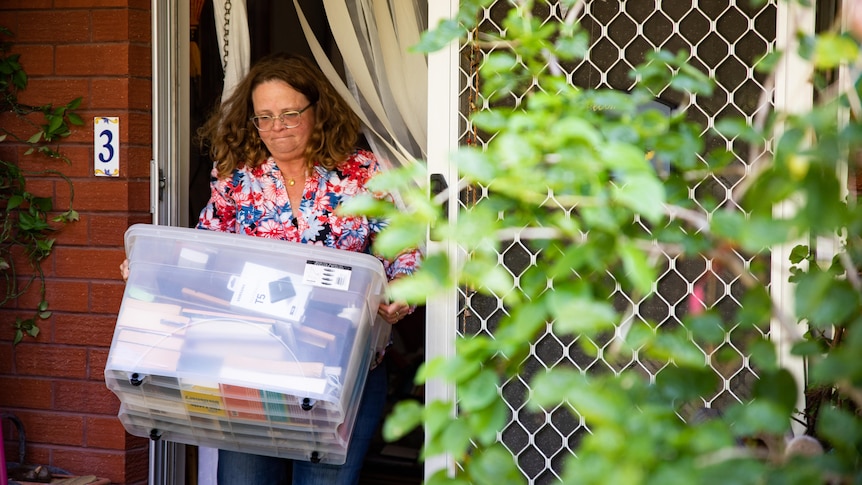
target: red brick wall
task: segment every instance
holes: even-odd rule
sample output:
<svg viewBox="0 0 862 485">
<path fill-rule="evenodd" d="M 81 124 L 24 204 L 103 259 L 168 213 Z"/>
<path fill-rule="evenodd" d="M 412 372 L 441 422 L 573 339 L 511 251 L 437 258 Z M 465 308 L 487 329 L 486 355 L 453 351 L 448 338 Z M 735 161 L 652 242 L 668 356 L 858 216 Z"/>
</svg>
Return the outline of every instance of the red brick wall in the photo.
<svg viewBox="0 0 862 485">
<path fill-rule="evenodd" d="M 1 0 L 0 25 L 13 31 L 14 50 L 31 79 L 20 100 L 30 104 L 63 104 L 77 97 L 84 97 L 78 112 L 86 123 L 61 142 L 60 150 L 72 160 L 71 166 L 24 153 L 24 148 L 7 141 L 0 143 L 0 157 L 31 169 L 58 168 L 74 182 L 74 206 L 82 218 L 58 233 L 53 254 L 44 264 L 47 280 L 47 299 L 53 315 L 40 323 L 41 333 L 37 339 L 28 338 L 13 348 L 15 316 L 29 316 L 40 298 L 34 290 L 0 311 L 0 411 L 13 413 L 23 421 L 27 437 L 26 462 L 33 464 L 47 464 L 78 474 L 96 474 L 119 484 L 147 483 L 148 440 L 127 435 L 116 417 L 119 402 L 104 384 L 103 370 L 123 289 L 118 267 L 123 258 L 123 233 L 130 224 L 149 221 L 148 177 L 151 148 L 151 45 L 150 0 Z M 120 178 L 94 177 L 93 172 L 93 116 L 118 116 L 120 120 Z M 67 207 L 70 193 L 66 185 L 57 177 L 39 177 L 28 181 L 28 190 L 55 198 L 55 208 Z M 3 421 L 6 460 L 17 461 L 18 449 L 10 421 Z M 0 120 L 4 128 L 21 126 L 6 114 Z"/>
</svg>

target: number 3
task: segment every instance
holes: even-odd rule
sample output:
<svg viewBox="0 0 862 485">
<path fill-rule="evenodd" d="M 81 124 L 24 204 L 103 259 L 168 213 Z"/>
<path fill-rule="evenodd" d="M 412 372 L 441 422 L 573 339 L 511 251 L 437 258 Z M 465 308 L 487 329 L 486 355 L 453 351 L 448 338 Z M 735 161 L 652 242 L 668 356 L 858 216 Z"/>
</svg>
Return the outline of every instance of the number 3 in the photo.
<svg viewBox="0 0 862 485">
<path fill-rule="evenodd" d="M 114 155 L 114 149 L 112 144 L 111 144 L 113 136 L 112 132 L 108 129 L 101 131 L 99 135 L 100 137 L 104 136 L 108 140 L 101 146 L 107 150 L 108 156 L 106 157 L 104 156 L 104 152 L 99 153 L 99 160 L 104 163 L 108 163 L 113 159 Z"/>
</svg>

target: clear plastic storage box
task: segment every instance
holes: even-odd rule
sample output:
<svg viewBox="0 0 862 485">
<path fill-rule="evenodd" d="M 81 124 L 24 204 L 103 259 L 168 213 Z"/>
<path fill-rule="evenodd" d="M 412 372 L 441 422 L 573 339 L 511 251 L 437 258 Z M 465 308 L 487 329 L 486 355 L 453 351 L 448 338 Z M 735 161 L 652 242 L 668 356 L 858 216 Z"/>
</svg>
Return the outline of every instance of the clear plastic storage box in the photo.
<svg viewBox="0 0 862 485">
<path fill-rule="evenodd" d="M 390 326 L 376 318 L 376 309 L 385 291 L 386 280 L 381 261 L 370 255 L 282 241 L 192 229 L 138 224 L 127 229 L 125 243 L 130 270 L 105 371 L 106 384 L 121 400 L 119 417 L 127 431 L 133 435 L 245 452 L 335 464 L 344 463 L 365 378 L 375 353 L 387 343 Z"/>
</svg>

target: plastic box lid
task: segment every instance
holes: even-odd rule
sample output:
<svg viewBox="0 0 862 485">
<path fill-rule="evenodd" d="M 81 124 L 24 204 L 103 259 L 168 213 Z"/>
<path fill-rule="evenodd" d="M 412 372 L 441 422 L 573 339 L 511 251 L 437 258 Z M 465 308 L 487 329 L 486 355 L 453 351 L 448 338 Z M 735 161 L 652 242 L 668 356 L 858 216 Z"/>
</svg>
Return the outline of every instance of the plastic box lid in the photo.
<svg viewBox="0 0 862 485">
<path fill-rule="evenodd" d="M 125 241 L 130 270 L 105 371 L 106 384 L 122 402 L 119 417 L 127 431 L 134 435 L 268 455 L 343 464 L 368 368 L 376 352 L 388 342 L 390 326 L 376 317 L 376 310 L 387 286 L 381 262 L 371 255 L 282 241 L 193 229 L 137 224 L 126 230 Z"/>
</svg>

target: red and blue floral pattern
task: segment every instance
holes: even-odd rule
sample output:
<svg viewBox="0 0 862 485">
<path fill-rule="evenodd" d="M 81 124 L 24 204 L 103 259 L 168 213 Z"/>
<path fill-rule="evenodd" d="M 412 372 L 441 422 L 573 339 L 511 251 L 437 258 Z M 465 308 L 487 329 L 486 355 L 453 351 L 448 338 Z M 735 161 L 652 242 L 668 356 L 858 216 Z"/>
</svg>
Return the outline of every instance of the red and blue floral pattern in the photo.
<svg viewBox="0 0 862 485">
<path fill-rule="evenodd" d="M 366 182 L 380 170 L 379 163 L 371 152 L 359 150 L 332 171 L 316 164 L 310 176 L 306 180 L 298 213 L 291 207 L 283 178 L 274 160 L 270 158 L 259 167 L 251 168 L 244 165 L 236 168 L 230 178 L 218 179 L 214 169 L 209 202 L 201 213 L 197 228 L 299 242 L 370 254 L 374 238 L 386 225 L 385 221 L 359 216 L 339 215 L 335 213 L 338 206 L 355 196 L 370 192 L 365 187 Z M 412 274 L 418 265 L 419 250 L 407 250 L 392 261 L 381 258 L 389 280 L 402 273 Z"/>
</svg>

